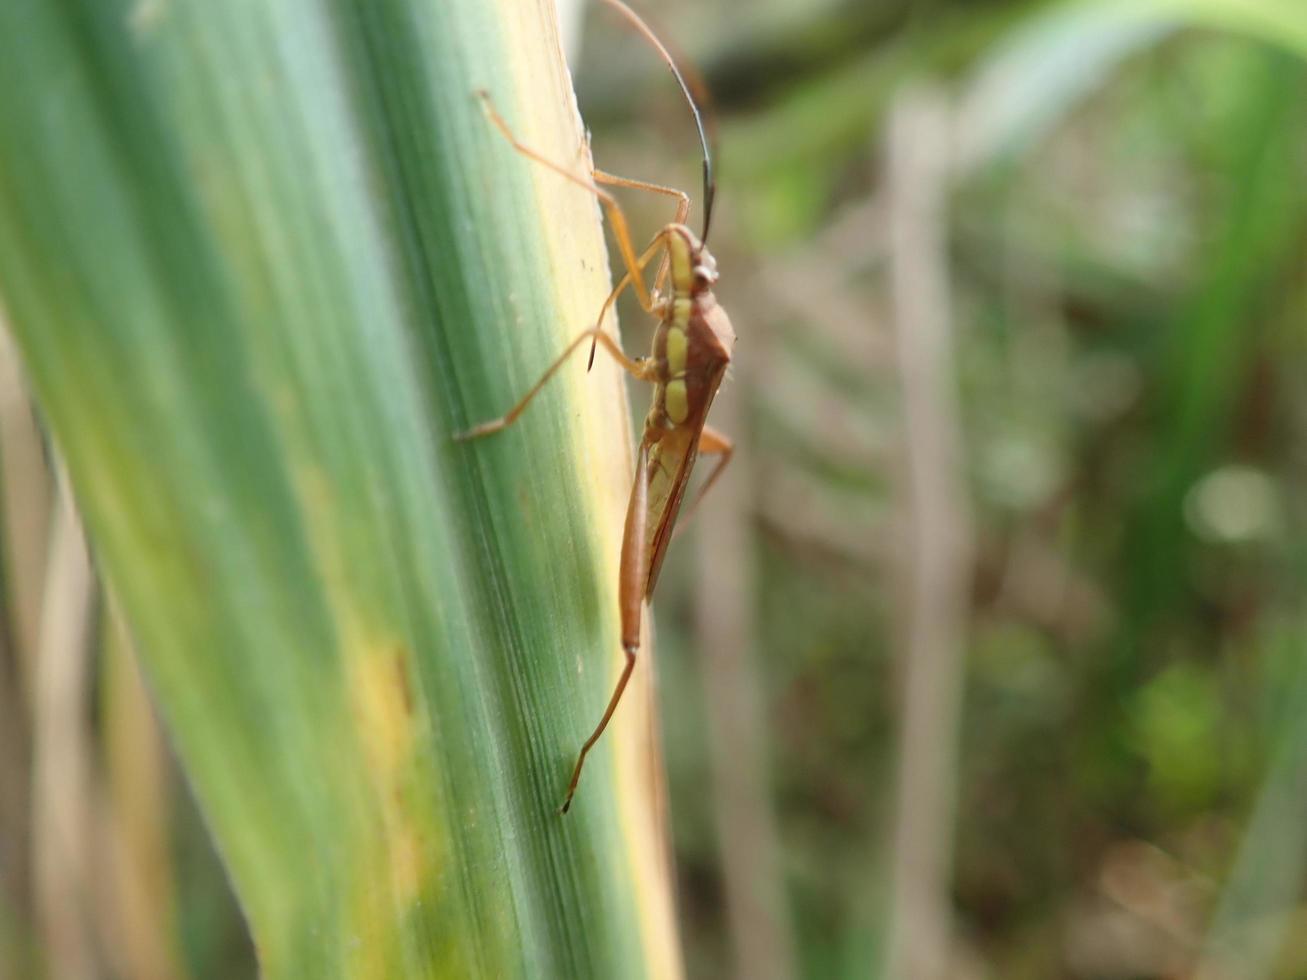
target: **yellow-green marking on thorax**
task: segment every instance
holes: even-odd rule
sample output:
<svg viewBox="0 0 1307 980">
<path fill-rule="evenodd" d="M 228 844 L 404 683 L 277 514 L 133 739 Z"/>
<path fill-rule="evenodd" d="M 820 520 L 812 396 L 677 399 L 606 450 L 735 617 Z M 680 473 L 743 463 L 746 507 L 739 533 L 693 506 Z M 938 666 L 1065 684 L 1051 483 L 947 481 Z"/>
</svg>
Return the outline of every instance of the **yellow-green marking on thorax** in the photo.
<svg viewBox="0 0 1307 980">
<path fill-rule="evenodd" d="M 665 344 L 665 353 L 667 364 L 668 378 L 674 378 L 683 377 L 686 371 L 688 343 L 686 330 L 682 327 L 674 325 L 668 331 Z"/>
<path fill-rule="evenodd" d="M 674 292 L 677 298 L 688 298 L 693 284 L 692 267 L 692 257 L 689 244 L 684 233 L 668 234 L 668 247 L 671 257 L 671 273 Z M 685 230 L 679 226 L 673 226 L 683 232 Z"/>
<path fill-rule="evenodd" d="M 664 393 L 664 406 L 667 417 L 674 424 L 683 423 L 689 416 L 688 396 L 685 379 L 688 355 L 688 324 L 693 304 L 691 293 L 693 283 L 692 256 L 688 241 L 681 234 L 671 234 L 667 243 L 671 260 L 671 276 L 673 291 L 672 315 L 667 328 L 665 343 L 665 353 L 667 372 Z"/>
</svg>

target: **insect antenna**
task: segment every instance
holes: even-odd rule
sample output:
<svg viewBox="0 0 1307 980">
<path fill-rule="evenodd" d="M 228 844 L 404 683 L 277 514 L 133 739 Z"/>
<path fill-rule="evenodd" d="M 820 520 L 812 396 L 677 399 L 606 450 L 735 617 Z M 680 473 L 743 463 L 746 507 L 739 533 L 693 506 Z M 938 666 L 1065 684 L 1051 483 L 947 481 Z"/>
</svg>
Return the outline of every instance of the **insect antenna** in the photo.
<svg viewBox="0 0 1307 980">
<path fill-rule="evenodd" d="M 684 94 L 693 116 L 700 141 L 703 157 L 703 221 L 701 242 L 706 244 L 710 227 L 716 188 L 716 184 L 709 139 L 702 112 L 690 86 L 667 49 L 646 23 L 622 0 L 603 0 L 606 4 L 622 15 L 653 46 L 667 66 Z"/>
</svg>

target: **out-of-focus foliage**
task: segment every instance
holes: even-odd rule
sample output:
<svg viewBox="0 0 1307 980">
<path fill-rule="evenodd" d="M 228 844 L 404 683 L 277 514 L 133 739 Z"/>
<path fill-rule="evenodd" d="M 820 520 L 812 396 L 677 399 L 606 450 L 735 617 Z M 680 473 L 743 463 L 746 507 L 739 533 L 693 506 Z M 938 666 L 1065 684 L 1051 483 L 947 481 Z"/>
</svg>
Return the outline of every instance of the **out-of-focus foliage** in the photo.
<svg viewBox="0 0 1307 980">
<path fill-rule="evenodd" d="M 1304 605 L 1304 318 L 1307 313 L 1307 10 L 1291 3 L 933 4 L 928 13 L 884 4 L 775 4 L 761 21 L 681 3 L 661 23 L 721 88 L 721 185 L 715 247 L 740 341 L 734 395 L 743 406 L 752 599 L 784 885 L 802 976 L 866 975 L 882 954 L 896 756 L 898 513 L 901 420 L 887 298 L 883 122 L 906 82 L 929 80 L 946 94 L 954 132 L 948 251 L 958 389 L 975 536 L 952 876 L 956 976 L 1142 977 L 1236 968 L 1230 976 L 1300 977 L 1307 968 L 1301 933 L 1303 771 Z M 715 652 L 695 645 L 702 568 L 674 558 L 658 605 L 664 702 L 689 959 L 707 977 L 731 961 L 719 832 L 713 825 L 700 664 Z M 692 147 L 674 97 L 654 94 L 661 77 L 633 75 L 627 40 L 597 17 L 582 66 L 582 103 L 603 116 L 594 141 L 602 166 L 694 187 Z"/>
</svg>

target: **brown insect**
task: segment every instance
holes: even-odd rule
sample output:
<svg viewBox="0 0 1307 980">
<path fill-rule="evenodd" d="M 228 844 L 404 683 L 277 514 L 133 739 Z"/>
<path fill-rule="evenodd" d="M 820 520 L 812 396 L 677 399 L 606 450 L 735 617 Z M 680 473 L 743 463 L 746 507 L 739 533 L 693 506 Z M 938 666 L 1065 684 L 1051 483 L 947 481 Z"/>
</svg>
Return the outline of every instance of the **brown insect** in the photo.
<svg viewBox="0 0 1307 980">
<path fill-rule="evenodd" d="M 485 92 L 478 93 L 490 120 L 517 151 L 596 195 L 605 207 L 626 272 L 602 305 L 595 326 L 581 333 L 546 370 L 538 382 L 503 416 L 477 425 L 455 437 L 461 441 L 490 435 L 510 426 L 573 353 L 589 338 L 591 363 L 598 343 L 630 374 L 654 385 L 652 404 L 645 421 L 624 528 L 619 575 L 621 640 L 626 662 L 601 720 L 580 749 L 560 811 L 568 812 L 587 754 L 606 729 L 633 672 L 640 643 L 643 604 L 652 594 L 682 504 L 695 461 L 700 453 L 719 456 L 717 464 L 698 492 L 691 511 L 718 478 L 731 457 L 732 441 L 705 424 L 707 415 L 731 359 L 735 337 L 729 319 L 711 291 L 718 278 L 716 263 L 706 246 L 715 188 L 707 139 L 698 106 L 669 53 L 639 17 L 620 0 L 605 0 L 649 40 L 670 68 L 691 106 L 704 154 L 704 217 L 702 235 L 698 237 L 685 225 L 691 202 L 683 191 L 594 170 L 588 178 L 547 159 L 518 141 Z M 678 198 L 676 219 L 658 232 L 641 254 L 635 253 L 624 214 L 614 197 L 598 184 L 641 189 Z M 643 309 L 660 318 L 649 357 L 629 358 L 601 327 L 608 309 L 627 286 L 633 288 Z M 652 292 L 644 282 L 644 269 L 657 255 L 662 257 Z"/>
</svg>

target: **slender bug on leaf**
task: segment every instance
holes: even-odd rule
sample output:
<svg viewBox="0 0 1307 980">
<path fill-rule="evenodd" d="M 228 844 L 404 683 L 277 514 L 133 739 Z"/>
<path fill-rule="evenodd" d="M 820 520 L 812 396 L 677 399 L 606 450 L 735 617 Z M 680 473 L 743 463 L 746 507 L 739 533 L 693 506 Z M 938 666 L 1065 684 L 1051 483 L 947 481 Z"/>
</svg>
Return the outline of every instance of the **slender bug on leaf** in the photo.
<svg viewBox="0 0 1307 980">
<path fill-rule="evenodd" d="M 652 594 L 685 494 L 692 468 L 700 453 L 719 457 L 690 507 L 691 512 L 731 459 L 732 442 L 706 424 L 706 417 L 731 359 L 735 337 L 730 321 L 711 291 L 718 278 L 715 260 L 706 247 L 715 188 L 708 142 L 698 106 L 669 53 L 640 18 L 620 0 L 604 0 L 633 24 L 666 62 L 691 105 L 704 155 L 703 233 L 698 238 L 685 224 L 690 208 L 689 196 L 682 191 L 595 170 L 585 177 L 547 159 L 518 141 L 486 92 L 479 92 L 487 116 L 518 152 L 595 194 L 605 207 L 626 272 L 602 305 L 595 326 L 581 333 L 548 368 L 536 384 L 503 416 L 477 425 L 455 437 L 461 441 L 491 435 L 512 424 L 555 373 L 588 338 L 591 364 L 598 343 L 634 378 L 654 384 L 652 405 L 645 420 L 624 527 L 619 576 L 621 640 L 626 662 L 601 720 L 580 749 L 560 811 L 568 811 L 587 755 L 606 729 L 632 674 L 640 642 L 643 604 Z M 635 252 L 624 215 L 615 198 L 598 184 L 640 189 L 678 198 L 676 219 L 658 232 L 640 255 Z M 630 359 L 602 328 L 606 313 L 627 286 L 633 288 L 643 309 L 660 319 L 649 356 Z M 655 257 L 662 256 L 652 292 L 644 282 L 644 269 Z"/>
</svg>

